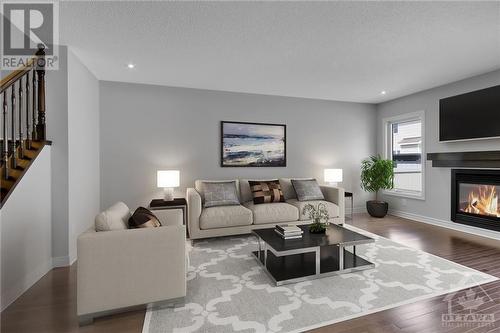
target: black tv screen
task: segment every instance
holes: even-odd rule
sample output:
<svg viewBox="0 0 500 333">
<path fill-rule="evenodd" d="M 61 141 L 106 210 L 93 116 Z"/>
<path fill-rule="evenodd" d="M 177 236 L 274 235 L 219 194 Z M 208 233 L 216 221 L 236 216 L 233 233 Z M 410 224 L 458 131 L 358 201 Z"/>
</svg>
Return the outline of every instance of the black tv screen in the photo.
<svg viewBox="0 0 500 333">
<path fill-rule="evenodd" d="M 439 100 L 439 133 L 440 141 L 446 141 L 461 140 L 500 137 L 500 85 Z"/>
</svg>

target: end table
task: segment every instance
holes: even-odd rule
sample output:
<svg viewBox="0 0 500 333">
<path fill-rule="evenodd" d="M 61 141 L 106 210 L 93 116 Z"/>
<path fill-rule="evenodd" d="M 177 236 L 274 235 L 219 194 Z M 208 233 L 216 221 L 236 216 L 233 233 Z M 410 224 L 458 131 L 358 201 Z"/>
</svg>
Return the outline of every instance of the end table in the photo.
<svg viewBox="0 0 500 333">
<path fill-rule="evenodd" d="M 150 202 L 149 207 L 150 210 L 177 209 L 181 209 L 183 213 L 183 223 L 186 227 L 187 223 L 186 221 L 187 209 L 187 202 L 185 198 L 175 198 L 174 200 L 170 201 L 166 201 L 162 199 L 154 199 Z"/>
<path fill-rule="evenodd" d="M 352 222 L 353 219 L 353 193 L 351 192 L 345 191 L 345 198 L 351 198 L 351 216 L 350 218 Z"/>
</svg>

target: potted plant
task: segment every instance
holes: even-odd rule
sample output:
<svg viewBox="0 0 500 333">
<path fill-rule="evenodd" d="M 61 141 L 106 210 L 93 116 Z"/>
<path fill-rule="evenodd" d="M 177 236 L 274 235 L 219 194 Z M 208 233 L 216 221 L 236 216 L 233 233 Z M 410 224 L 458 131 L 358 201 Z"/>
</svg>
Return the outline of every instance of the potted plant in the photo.
<svg viewBox="0 0 500 333">
<path fill-rule="evenodd" d="M 392 189 L 394 185 L 394 164 L 392 160 L 381 159 L 380 154 L 376 156 L 372 156 L 362 161 L 361 172 L 361 187 L 366 191 L 375 193 L 375 200 L 367 201 L 366 206 L 369 214 L 374 217 L 382 218 L 388 213 L 388 202 L 378 200 L 378 192 L 382 189 Z"/>
<path fill-rule="evenodd" d="M 309 233 L 324 233 L 328 224 L 329 218 L 329 214 L 326 207 L 325 203 L 319 203 L 316 207 L 312 204 L 307 204 L 303 209 L 303 214 L 308 216 L 313 222 L 313 223 L 309 225 Z"/>
</svg>

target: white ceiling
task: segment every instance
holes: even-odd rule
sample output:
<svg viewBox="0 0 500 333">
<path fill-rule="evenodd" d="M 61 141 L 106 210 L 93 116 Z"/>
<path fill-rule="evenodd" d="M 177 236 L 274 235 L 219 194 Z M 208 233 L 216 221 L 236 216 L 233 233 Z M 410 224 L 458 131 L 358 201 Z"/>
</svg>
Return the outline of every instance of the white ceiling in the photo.
<svg viewBox="0 0 500 333">
<path fill-rule="evenodd" d="M 60 33 L 63 44 L 69 45 L 99 79 L 117 81 L 264 94 L 374 103 L 381 102 L 500 68 L 500 1 L 482 2 L 467 2 L 60 2 Z M 136 69 L 126 69 L 129 62 L 135 63 Z M 381 90 L 388 91 L 385 96 L 380 95 Z"/>
</svg>

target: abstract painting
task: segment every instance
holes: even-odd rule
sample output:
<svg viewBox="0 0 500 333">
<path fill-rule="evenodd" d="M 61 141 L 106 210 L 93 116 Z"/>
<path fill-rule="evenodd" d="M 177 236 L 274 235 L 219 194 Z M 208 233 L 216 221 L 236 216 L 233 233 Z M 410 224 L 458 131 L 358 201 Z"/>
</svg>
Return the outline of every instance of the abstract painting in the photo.
<svg viewBox="0 0 500 333">
<path fill-rule="evenodd" d="M 221 121 L 221 167 L 286 167 L 286 125 L 278 124 L 235 122 Z"/>
</svg>

